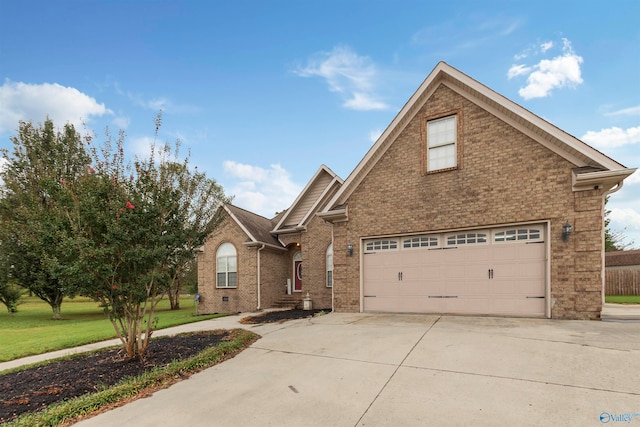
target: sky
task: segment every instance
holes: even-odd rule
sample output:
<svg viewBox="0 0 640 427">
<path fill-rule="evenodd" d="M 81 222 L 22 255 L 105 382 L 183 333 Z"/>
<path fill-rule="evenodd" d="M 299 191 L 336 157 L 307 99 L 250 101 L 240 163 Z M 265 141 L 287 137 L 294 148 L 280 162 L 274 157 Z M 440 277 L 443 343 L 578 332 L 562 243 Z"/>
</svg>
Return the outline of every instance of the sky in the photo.
<svg viewBox="0 0 640 427">
<path fill-rule="evenodd" d="M 114 134 L 124 130 L 126 153 L 145 156 L 154 137 L 154 119 L 161 110 L 163 122 L 157 142 L 181 142 L 184 155 L 190 152 L 192 164 L 222 185 L 235 205 L 268 217 L 288 207 L 323 163 L 344 180 L 439 61 L 444 61 L 628 167 L 640 167 L 640 1 L 632 0 L 587 1 L 540 1 L 321 0 L 146 1 L 90 0 L 0 0 L 0 148 L 10 148 L 20 120 L 42 123 L 49 116 L 59 127 L 69 122 L 103 139 L 106 127 Z M 608 206 L 612 232 L 622 236 L 621 243 L 640 249 L 640 170 L 626 180 L 622 189 L 611 195 Z"/>
</svg>

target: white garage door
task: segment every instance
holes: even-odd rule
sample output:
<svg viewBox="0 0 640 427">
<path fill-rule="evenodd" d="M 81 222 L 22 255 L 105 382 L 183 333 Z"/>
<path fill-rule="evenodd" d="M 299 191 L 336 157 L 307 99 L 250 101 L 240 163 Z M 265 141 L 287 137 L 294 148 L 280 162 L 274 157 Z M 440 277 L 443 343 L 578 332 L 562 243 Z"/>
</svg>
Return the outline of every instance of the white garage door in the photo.
<svg viewBox="0 0 640 427">
<path fill-rule="evenodd" d="M 545 250 L 543 225 L 522 226 L 429 235 L 366 240 L 364 244 L 363 285 L 364 311 L 483 314 L 537 316 L 545 316 Z"/>
</svg>

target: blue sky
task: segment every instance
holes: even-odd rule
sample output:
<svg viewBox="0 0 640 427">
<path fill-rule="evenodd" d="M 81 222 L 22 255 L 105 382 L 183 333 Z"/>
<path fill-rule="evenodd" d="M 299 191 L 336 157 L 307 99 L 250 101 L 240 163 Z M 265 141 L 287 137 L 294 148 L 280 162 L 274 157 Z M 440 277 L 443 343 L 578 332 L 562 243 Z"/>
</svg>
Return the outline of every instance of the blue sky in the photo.
<svg viewBox="0 0 640 427">
<path fill-rule="evenodd" d="M 0 147 L 9 147 L 19 119 L 42 122 L 48 114 L 57 124 L 85 122 L 100 137 L 105 127 L 126 132 L 128 152 L 144 154 L 153 136 L 155 114 L 163 109 L 162 141 L 180 140 L 191 151 L 193 163 L 223 185 L 235 204 L 269 217 L 288 206 L 322 163 L 345 179 L 438 61 L 444 61 L 629 167 L 640 167 L 640 3 L 636 0 L 582 1 L 457 1 L 453 2 L 385 0 L 330 1 L 134 1 L 62 0 L 58 1 L 0 0 Z M 610 200 L 612 227 L 640 247 L 640 174 L 636 172 Z"/>
</svg>

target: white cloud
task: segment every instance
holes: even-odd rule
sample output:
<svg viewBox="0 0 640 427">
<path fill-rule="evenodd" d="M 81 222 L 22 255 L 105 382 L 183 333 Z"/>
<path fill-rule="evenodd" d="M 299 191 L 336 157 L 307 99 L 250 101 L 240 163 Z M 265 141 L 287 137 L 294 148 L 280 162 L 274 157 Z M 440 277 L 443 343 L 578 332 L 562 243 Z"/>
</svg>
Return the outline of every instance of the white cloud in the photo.
<svg viewBox="0 0 640 427">
<path fill-rule="evenodd" d="M 554 45 L 553 41 L 547 41 L 549 42 L 545 42 L 540 45 L 540 50 L 543 54 L 544 53 L 553 47 Z"/>
<path fill-rule="evenodd" d="M 223 162 L 224 172 L 233 180 L 228 189 L 225 185 L 225 193 L 234 196 L 233 204 L 266 217 L 273 217 L 279 211 L 288 208 L 302 190 L 302 186 L 292 181 L 289 173 L 278 164 L 273 164 L 267 169 L 260 167 L 228 160 Z"/>
<path fill-rule="evenodd" d="M 524 75 L 530 73 L 532 67 L 528 67 L 522 64 L 518 64 L 520 65 L 513 65 L 508 71 L 508 78 L 511 79 L 520 75 Z"/>
<path fill-rule="evenodd" d="M 356 110 L 380 110 L 387 109 L 388 105 L 378 99 L 375 93 L 374 83 L 377 75 L 376 67 L 368 57 L 360 56 L 349 48 L 344 46 L 337 46 L 330 52 L 321 52 L 314 54 L 305 67 L 299 67 L 292 71 L 300 77 L 312 77 L 316 76 L 324 78 L 329 86 L 329 90 L 340 94 L 346 98 L 343 107 Z"/>
<path fill-rule="evenodd" d="M 605 113 L 605 116 L 627 116 L 625 115 L 634 116 L 640 116 L 640 106 L 635 106 L 633 107 L 625 108 L 623 109 L 607 113 Z"/>
<path fill-rule="evenodd" d="M 0 88 L 0 132 L 17 130 L 19 120 L 30 121 L 41 124 L 48 116 L 56 126 L 62 126 L 67 123 L 73 124 L 77 129 L 81 129 L 84 121 L 89 121 L 92 116 L 101 116 L 107 114 L 114 114 L 103 104 L 99 103 L 93 98 L 71 87 L 65 87 L 55 83 L 33 84 L 6 80 Z"/>
<path fill-rule="evenodd" d="M 616 148 L 624 145 L 640 143 L 640 126 L 626 129 L 622 129 L 618 127 L 613 127 L 596 131 L 588 131 L 581 139 L 591 145 L 601 148 Z"/>
<path fill-rule="evenodd" d="M 569 40 L 563 38 L 562 54 L 551 59 L 543 59 L 533 66 L 528 67 L 524 65 L 512 66 L 508 73 L 509 78 L 527 74 L 527 85 L 519 90 L 519 94 L 526 100 L 536 98 L 549 96 L 554 89 L 566 87 L 572 87 L 581 84 L 583 81 L 581 74 L 581 65 L 583 62 L 583 58 L 574 52 Z M 540 45 L 541 52 L 546 53 L 553 47 L 553 42 L 547 42 Z"/>
<path fill-rule="evenodd" d="M 636 248 L 640 247 L 640 212 L 632 208 L 625 207 L 623 208 L 612 207 L 608 218 L 611 220 L 611 229 L 622 237 L 623 243 L 633 244 Z"/>
</svg>

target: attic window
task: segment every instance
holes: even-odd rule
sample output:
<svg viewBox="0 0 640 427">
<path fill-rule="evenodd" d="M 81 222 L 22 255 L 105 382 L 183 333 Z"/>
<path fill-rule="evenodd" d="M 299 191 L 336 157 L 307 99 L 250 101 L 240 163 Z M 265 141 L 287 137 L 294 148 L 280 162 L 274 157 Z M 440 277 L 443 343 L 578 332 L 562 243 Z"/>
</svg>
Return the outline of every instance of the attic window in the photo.
<svg viewBox="0 0 640 427">
<path fill-rule="evenodd" d="M 457 165 L 457 151 L 456 147 L 457 137 L 457 125 L 456 114 L 449 116 L 427 121 L 426 138 L 426 144 L 427 148 L 426 152 L 427 172 L 455 168 Z"/>
</svg>

